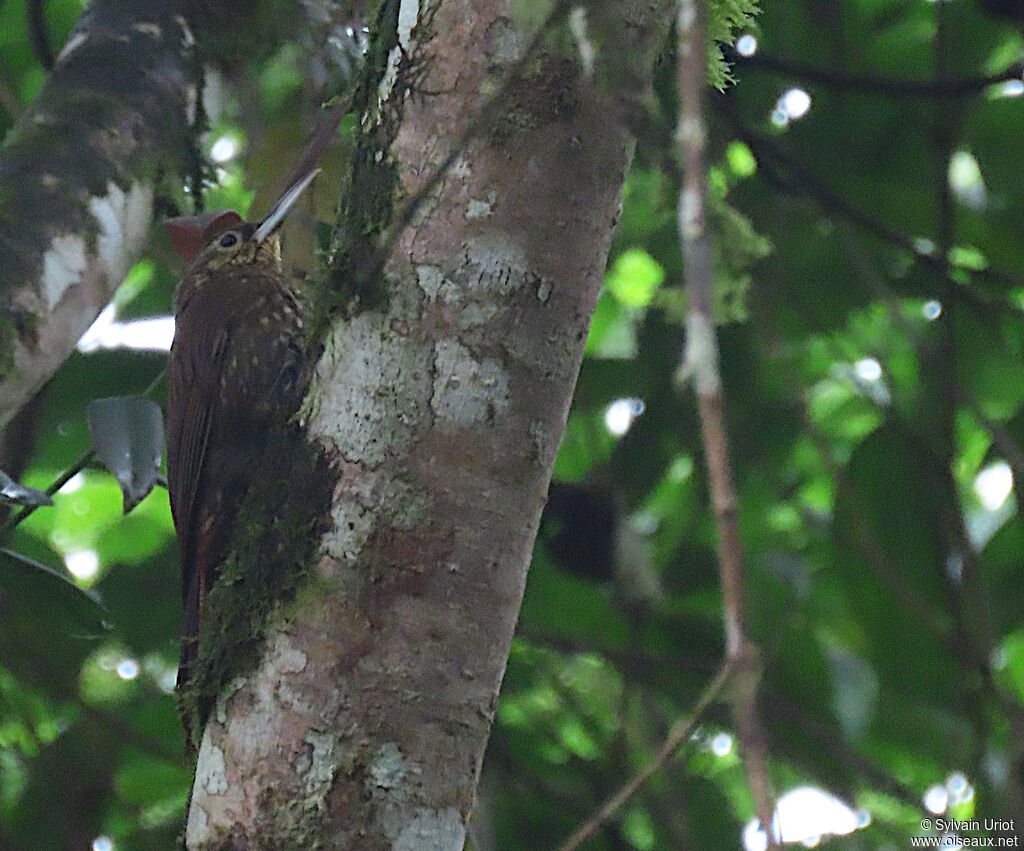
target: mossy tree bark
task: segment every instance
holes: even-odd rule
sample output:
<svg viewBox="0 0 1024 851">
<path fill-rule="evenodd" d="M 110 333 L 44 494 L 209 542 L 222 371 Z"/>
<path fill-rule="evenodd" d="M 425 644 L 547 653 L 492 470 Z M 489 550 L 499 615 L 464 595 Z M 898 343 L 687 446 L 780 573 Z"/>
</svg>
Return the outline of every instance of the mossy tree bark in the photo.
<svg viewBox="0 0 1024 851">
<path fill-rule="evenodd" d="M 0 155 L 0 426 L 8 420 L 51 376 L 103 308 L 144 246 L 153 209 L 154 188 L 160 168 L 178 172 L 190 125 L 188 56 L 193 40 L 180 2 L 155 0 L 131 4 L 109 0 L 94 0 L 71 33 L 39 97 L 21 118 Z"/>
<path fill-rule="evenodd" d="M 186 833 L 188 848 L 460 849 L 463 844 L 540 515 L 619 208 L 629 149 L 622 98 L 582 71 L 577 56 L 545 49 L 517 68 L 531 35 L 517 26 L 507 0 L 447 0 L 429 5 L 405 0 L 395 14 L 398 39 L 362 126 L 391 122 L 394 133 L 365 133 L 387 148 L 367 151 L 363 163 L 382 163 L 396 178 L 395 209 L 419 189 L 514 67 L 523 71 L 503 93 L 502 109 L 476 135 L 396 242 L 385 266 L 383 295 L 333 315 L 307 409 L 308 435 L 333 464 L 336 477 L 327 529 L 310 579 L 268 628 L 258 664 L 223 691 L 202 740 Z M 600 45 L 646 69 L 665 22 L 664 2 L 602 3 L 602 16 L 619 41 Z M 357 169 L 347 213 L 390 207 L 352 201 L 392 188 Z M 633 79 L 629 95 L 634 101 L 648 90 Z M 341 226 L 364 233 L 365 221 Z M 572 42 L 552 32 L 551 44 Z"/>
</svg>

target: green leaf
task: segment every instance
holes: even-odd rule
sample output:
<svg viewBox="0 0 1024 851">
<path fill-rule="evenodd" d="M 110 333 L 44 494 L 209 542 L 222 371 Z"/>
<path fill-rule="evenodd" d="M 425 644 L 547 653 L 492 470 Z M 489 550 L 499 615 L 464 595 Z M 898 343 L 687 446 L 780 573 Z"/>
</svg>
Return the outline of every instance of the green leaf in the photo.
<svg viewBox="0 0 1024 851">
<path fill-rule="evenodd" d="M 592 317 L 585 350 L 586 356 L 614 359 L 630 359 L 636 356 L 637 346 L 635 327 L 635 319 L 625 307 L 608 293 L 603 293 L 599 299 Z"/>
<path fill-rule="evenodd" d="M 727 145 L 726 152 L 726 160 L 732 173 L 741 178 L 753 176 L 757 171 L 757 163 L 752 151 L 744 142 L 734 140 Z"/>
<path fill-rule="evenodd" d="M 76 630 L 97 634 L 103 632 L 107 627 L 104 619 L 106 610 L 95 595 L 83 589 L 56 570 L 40 562 L 6 548 L 0 548 L 0 599 L 17 611 L 23 606 L 46 600 L 46 607 L 41 606 L 39 610 L 48 609 L 48 617 L 67 617 L 75 626 Z"/>
<path fill-rule="evenodd" d="M 605 287 L 619 303 L 628 308 L 644 308 L 650 304 L 656 292 L 665 279 L 665 273 L 660 264 L 642 249 L 631 249 L 619 255 L 605 279 Z"/>
<path fill-rule="evenodd" d="M 156 483 L 164 445 L 163 418 L 161 408 L 152 401 L 133 396 L 121 396 L 94 400 L 88 404 L 88 426 L 96 454 L 117 480 L 123 492 L 125 513 L 130 512 L 152 489 Z"/>
</svg>

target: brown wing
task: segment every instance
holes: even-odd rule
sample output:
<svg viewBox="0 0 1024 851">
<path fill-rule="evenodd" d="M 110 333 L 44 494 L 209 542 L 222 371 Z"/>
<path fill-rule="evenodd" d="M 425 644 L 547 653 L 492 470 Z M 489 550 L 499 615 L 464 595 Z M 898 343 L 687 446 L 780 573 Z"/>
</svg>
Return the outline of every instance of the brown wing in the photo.
<svg viewBox="0 0 1024 851">
<path fill-rule="evenodd" d="M 199 495 L 211 432 L 217 412 L 221 378 L 228 342 L 228 330 L 208 314 L 204 316 L 202 303 L 194 303 L 178 315 L 175 339 L 168 363 L 168 410 L 167 451 L 168 483 L 173 517 L 179 542 L 184 613 L 182 659 L 179 683 L 187 677 L 186 670 L 195 655 L 203 590 L 207 585 L 205 566 L 199 558 Z"/>
<path fill-rule="evenodd" d="M 229 333 L 222 327 L 210 335 L 198 334 L 180 317 L 168 364 L 168 413 L 167 452 L 168 481 L 172 511 L 183 559 L 195 542 L 194 523 L 197 497 L 216 406 L 220 393 L 220 381 Z"/>
</svg>

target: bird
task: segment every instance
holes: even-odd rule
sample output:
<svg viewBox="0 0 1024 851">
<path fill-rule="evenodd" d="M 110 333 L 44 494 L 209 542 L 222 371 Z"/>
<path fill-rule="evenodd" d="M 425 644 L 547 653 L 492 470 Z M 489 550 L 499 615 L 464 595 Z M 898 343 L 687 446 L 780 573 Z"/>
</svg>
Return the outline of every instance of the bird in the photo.
<svg viewBox="0 0 1024 851">
<path fill-rule="evenodd" d="M 293 422 L 308 383 L 310 361 L 303 344 L 305 312 L 295 281 L 284 269 L 278 228 L 318 172 L 313 168 L 292 182 L 261 223 L 247 222 L 233 210 L 166 220 L 165 229 L 187 265 L 174 296 L 175 331 L 167 365 L 167 477 L 172 516 L 179 543 L 183 613 L 181 652 L 177 681 L 179 695 L 188 683 L 199 655 L 199 637 L 205 601 L 227 556 L 233 528 L 243 498 L 259 472 L 261 456 L 270 430 Z"/>
</svg>

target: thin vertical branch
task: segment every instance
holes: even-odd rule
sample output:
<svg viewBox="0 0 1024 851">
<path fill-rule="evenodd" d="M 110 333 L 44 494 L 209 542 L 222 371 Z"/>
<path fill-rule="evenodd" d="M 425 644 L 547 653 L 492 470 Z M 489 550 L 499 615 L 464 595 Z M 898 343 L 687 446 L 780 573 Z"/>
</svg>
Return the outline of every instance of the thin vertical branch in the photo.
<svg viewBox="0 0 1024 851">
<path fill-rule="evenodd" d="M 705 221 L 707 194 L 705 150 L 707 132 L 702 111 L 707 74 L 705 4 L 696 0 L 679 0 L 677 88 L 681 102 L 677 138 L 683 170 L 683 183 L 678 205 L 678 226 L 681 239 L 688 296 L 687 341 L 682 375 L 693 380 L 696 390 L 718 539 L 718 558 L 722 592 L 727 664 L 737 675 L 733 711 L 748 784 L 754 801 L 755 812 L 771 848 L 777 847 L 772 830 L 774 799 L 768 776 L 766 738 L 758 715 L 756 694 L 760 675 L 759 651 L 747 636 L 742 549 L 739 536 L 738 507 L 728 449 L 714 319 L 711 248 Z"/>
</svg>

